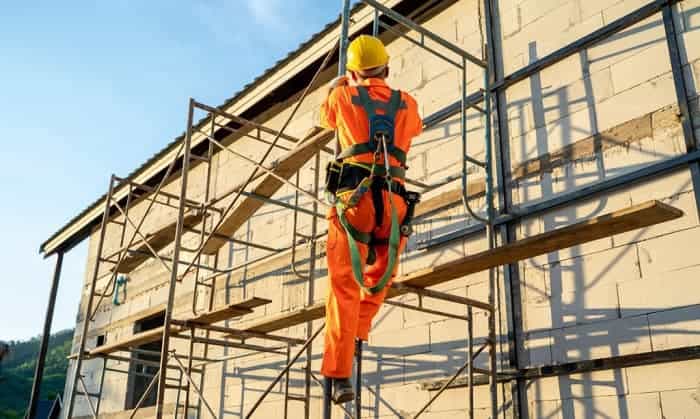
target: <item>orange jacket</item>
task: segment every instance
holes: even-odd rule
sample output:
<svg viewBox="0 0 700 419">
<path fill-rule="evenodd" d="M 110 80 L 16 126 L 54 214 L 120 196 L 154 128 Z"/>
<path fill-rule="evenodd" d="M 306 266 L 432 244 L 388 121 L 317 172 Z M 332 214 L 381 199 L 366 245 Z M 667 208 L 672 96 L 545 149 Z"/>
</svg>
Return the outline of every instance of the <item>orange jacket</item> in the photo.
<svg viewBox="0 0 700 419">
<path fill-rule="evenodd" d="M 352 97 L 358 95 L 357 87 L 349 86 L 339 86 L 333 90 L 321 107 L 321 114 L 320 119 L 322 127 L 338 131 L 341 150 L 351 145 L 369 141 L 369 120 L 363 108 L 352 103 Z M 423 124 L 417 108 L 417 104 L 414 98 L 405 92 L 401 92 L 401 97 L 407 108 L 398 110 L 394 124 L 395 129 L 394 140 L 396 146 L 408 154 L 412 139 L 421 133 Z M 383 79 L 371 78 L 363 81 L 362 85 L 367 86 L 370 98 L 388 103 L 392 90 Z M 374 158 L 370 153 L 351 157 L 346 160 L 362 163 L 373 163 Z M 390 166 L 400 166 L 399 162 L 391 155 Z"/>
</svg>

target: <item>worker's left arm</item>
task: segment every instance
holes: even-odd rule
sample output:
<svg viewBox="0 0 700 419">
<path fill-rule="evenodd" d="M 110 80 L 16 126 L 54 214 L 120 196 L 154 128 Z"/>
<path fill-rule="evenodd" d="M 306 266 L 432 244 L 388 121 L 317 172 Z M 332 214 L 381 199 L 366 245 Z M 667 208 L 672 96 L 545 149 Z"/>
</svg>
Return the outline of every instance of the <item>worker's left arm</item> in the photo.
<svg viewBox="0 0 700 419">
<path fill-rule="evenodd" d="M 339 90 L 338 87 L 348 85 L 348 77 L 342 76 L 336 78 L 329 84 L 326 98 L 324 102 L 321 106 L 320 123 L 322 127 L 333 130 L 337 128 L 336 116 L 337 114 L 336 110 L 338 101 Z"/>
</svg>

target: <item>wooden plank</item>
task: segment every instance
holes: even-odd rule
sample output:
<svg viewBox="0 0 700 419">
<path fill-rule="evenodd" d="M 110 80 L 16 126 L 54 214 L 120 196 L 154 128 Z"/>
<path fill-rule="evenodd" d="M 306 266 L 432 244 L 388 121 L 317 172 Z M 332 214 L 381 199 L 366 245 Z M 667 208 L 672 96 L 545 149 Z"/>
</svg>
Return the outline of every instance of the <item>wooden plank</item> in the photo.
<svg viewBox="0 0 700 419">
<path fill-rule="evenodd" d="M 651 201 L 597 217 L 565 227 L 553 230 L 505 245 L 492 250 L 488 250 L 453 261 L 439 266 L 427 268 L 402 277 L 399 281 L 412 286 L 427 287 L 491 268 L 501 266 L 607 237 L 660 223 L 681 217 L 683 212 L 675 208 L 657 201 Z"/>
<path fill-rule="evenodd" d="M 135 334 L 129 338 L 116 342 L 110 344 L 106 344 L 95 348 L 89 351 L 90 356 L 109 354 L 115 352 L 157 341 L 162 339 L 164 329 L 163 325 L 159 327 Z M 182 328 L 178 327 L 171 327 L 171 333 L 176 333 L 182 331 Z"/>
<path fill-rule="evenodd" d="M 597 217 L 585 221 L 520 240 L 492 250 L 488 250 L 437 266 L 424 269 L 396 278 L 395 285 L 389 292 L 389 298 L 407 293 L 406 289 L 400 289 L 400 285 L 422 288 L 433 286 L 488 269 L 516 262 L 599 239 L 646 227 L 678 218 L 684 215 L 682 211 L 657 201 L 651 201 Z M 245 330 L 268 333 L 325 317 L 325 305 L 321 302 L 303 309 L 277 315 L 248 326 Z"/>
<path fill-rule="evenodd" d="M 276 175 L 289 179 L 311 159 L 313 155 L 333 139 L 333 131 L 314 129 L 297 147 L 285 154 L 275 165 L 273 170 Z M 239 203 L 230 213 L 215 233 L 220 237 L 213 237 L 204 244 L 203 254 L 214 254 L 228 242 L 222 237 L 232 237 L 238 229 L 250 219 L 265 203 L 261 200 L 250 197 L 242 197 Z M 262 178 L 251 192 L 257 195 L 270 198 L 285 184 L 270 174 L 264 174 L 258 177 Z M 233 189 L 238 190 L 246 185 L 240 185 Z"/>
<path fill-rule="evenodd" d="M 194 318 L 188 319 L 190 321 L 201 324 L 210 324 L 251 313 L 252 313 L 254 308 L 271 303 L 271 300 L 257 297 L 254 297 L 243 302 L 232 304 L 220 309 L 205 313 Z"/>
<path fill-rule="evenodd" d="M 305 323 L 308 321 L 319 319 L 325 317 L 325 303 L 317 303 L 310 306 L 297 310 L 276 315 L 270 316 L 259 322 L 242 330 L 247 332 L 268 333 L 274 331 L 285 329 L 289 327 Z"/>
<path fill-rule="evenodd" d="M 269 304 L 272 300 L 256 297 L 239 302 L 231 304 L 186 320 L 202 324 L 211 324 L 225 320 L 241 316 L 252 312 L 254 308 Z M 124 350 L 160 340 L 165 327 L 161 326 L 156 328 L 142 332 L 137 333 L 132 336 L 120 341 L 103 345 L 93 349 L 89 352 L 89 356 L 102 355 Z M 184 331 L 182 327 L 173 325 L 170 330 L 172 335 Z"/>
<path fill-rule="evenodd" d="M 152 253 L 144 240 L 139 240 L 130 248 L 134 251 L 126 255 L 116 271 L 119 273 L 130 273 L 147 260 L 153 257 Z M 147 243 L 157 252 L 161 250 L 174 241 L 176 226 L 176 221 L 162 227 L 155 231 L 145 235 Z M 204 217 L 204 213 L 197 212 L 185 215 L 183 224 L 187 227 L 192 227 L 201 222 Z"/>
</svg>

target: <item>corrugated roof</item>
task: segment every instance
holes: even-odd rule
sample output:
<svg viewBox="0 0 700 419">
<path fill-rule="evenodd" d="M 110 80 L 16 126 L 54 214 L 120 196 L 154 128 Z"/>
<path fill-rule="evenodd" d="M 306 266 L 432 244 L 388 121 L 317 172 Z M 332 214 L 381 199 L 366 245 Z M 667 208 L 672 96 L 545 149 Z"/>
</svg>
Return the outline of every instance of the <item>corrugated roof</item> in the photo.
<svg viewBox="0 0 700 419">
<path fill-rule="evenodd" d="M 336 26 L 340 24 L 340 14 L 338 18 L 324 26 L 324 28 L 314 34 L 306 41 L 302 43 L 295 49 L 274 64 L 232 96 L 224 101 L 225 102 L 217 107 L 220 109 L 224 109 L 230 106 L 249 92 L 252 88 L 270 77 L 283 66 L 310 47 L 316 41 L 333 30 Z M 133 179 L 163 156 L 177 147 L 184 138 L 185 133 L 182 133 L 127 176 L 127 179 Z M 105 200 L 107 195 L 105 194 L 97 199 L 78 214 L 72 218 L 60 229 L 53 234 L 41 245 L 39 250 L 43 253 L 47 244 Z M 360 2 L 355 5 L 352 9 L 351 14 L 356 12 L 367 6 Z M 196 125 L 200 127 L 204 125 L 208 119 L 206 117 L 199 120 Z"/>
</svg>

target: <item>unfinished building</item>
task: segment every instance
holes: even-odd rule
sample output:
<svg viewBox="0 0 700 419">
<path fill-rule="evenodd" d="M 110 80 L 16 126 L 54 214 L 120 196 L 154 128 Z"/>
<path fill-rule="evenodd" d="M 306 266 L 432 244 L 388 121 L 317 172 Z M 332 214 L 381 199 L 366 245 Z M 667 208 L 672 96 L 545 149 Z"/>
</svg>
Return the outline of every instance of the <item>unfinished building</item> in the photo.
<svg viewBox="0 0 700 419">
<path fill-rule="evenodd" d="M 700 239 L 700 153 L 696 148 L 700 132 L 700 0 L 388 0 L 362 1 L 218 108 L 190 100 L 185 133 L 127 177 L 111 177 L 106 193 L 41 245 L 45 255 L 58 254 L 57 281 L 62 255 L 82 240 L 89 239 L 87 267 L 66 389 L 64 417 L 363 418 L 700 418 L 700 297 L 696 253 Z M 375 32 L 386 42 L 391 58 L 389 83 L 417 97 L 426 128 L 409 153 L 408 185 L 423 194 L 415 226 L 390 296 L 378 316 L 356 375 L 362 398 L 326 412 L 319 372 L 324 313 L 326 228 L 322 181 L 324 165 L 334 157 L 334 134 L 316 127 L 325 84 L 337 75 L 346 36 Z"/>
</svg>

